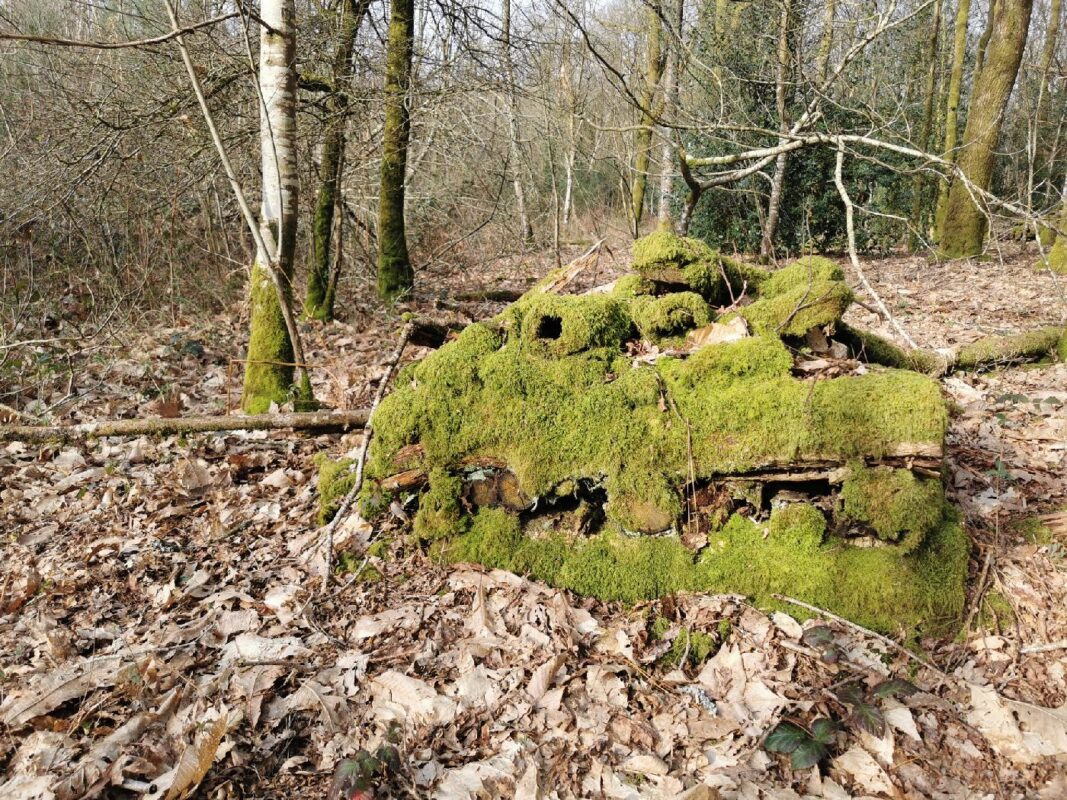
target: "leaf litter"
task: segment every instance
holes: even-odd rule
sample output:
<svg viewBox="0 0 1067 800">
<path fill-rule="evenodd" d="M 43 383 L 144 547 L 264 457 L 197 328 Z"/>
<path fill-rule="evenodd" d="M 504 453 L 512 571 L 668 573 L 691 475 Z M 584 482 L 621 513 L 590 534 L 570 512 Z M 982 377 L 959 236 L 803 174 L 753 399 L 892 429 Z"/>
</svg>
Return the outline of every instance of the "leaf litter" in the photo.
<svg viewBox="0 0 1067 800">
<path fill-rule="evenodd" d="M 0 513 L 6 533 L 0 593 L 0 796 L 7 798 L 325 796 L 334 768 L 345 758 L 395 742 L 402 766 L 380 797 L 659 798 L 1062 796 L 1067 742 L 1067 646 L 1067 596 L 1062 527 L 1035 534 L 1034 517 L 1060 514 L 1067 503 L 1067 365 L 1057 364 L 951 376 L 944 387 L 956 407 L 948 440 L 951 487 L 975 541 L 972 611 L 957 641 L 921 643 L 947 679 L 854 630 L 826 622 L 841 657 L 831 663 L 819 657 L 827 642 L 822 623 L 760 612 L 733 596 L 679 596 L 632 608 L 580 598 L 507 573 L 433 563 L 391 531 L 349 530 L 354 561 L 325 592 L 308 549 L 316 542 L 315 457 L 343 455 L 358 446 L 358 434 L 311 436 L 262 432 L 96 441 L 73 447 L 2 445 Z M 122 353 L 85 363 L 84 392 L 64 401 L 65 387 L 38 386 L 36 400 L 62 422 L 150 413 L 158 398 L 178 414 L 224 413 L 239 389 L 231 364 L 244 322 L 236 315 L 143 332 Z M 1022 263 L 930 266 L 915 259 L 885 259 L 869 266 L 871 279 L 920 345 L 944 348 L 988 333 L 1021 330 L 1065 313 L 1048 286 Z M 367 314 L 359 325 L 308 326 L 317 396 L 332 407 L 359 408 L 372 396 L 399 321 Z M 669 666 L 648 620 L 666 612 L 681 627 L 713 636 L 716 649 L 704 664 Z M 828 753 L 818 767 L 766 751 L 765 738 L 776 725 L 790 720 L 819 731 Z M 866 693 L 888 692 L 867 731 L 842 731 L 818 719 L 849 720 L 834 692 L 857 674 Z M 855 322 L 889 335 L 882 322 L 857 310 Z M 371 535 L 390 541 L 372 556 L 359 547 Z M 887 692 L 885 681 L 906 680 L 920 691 Z"/>
</svg>

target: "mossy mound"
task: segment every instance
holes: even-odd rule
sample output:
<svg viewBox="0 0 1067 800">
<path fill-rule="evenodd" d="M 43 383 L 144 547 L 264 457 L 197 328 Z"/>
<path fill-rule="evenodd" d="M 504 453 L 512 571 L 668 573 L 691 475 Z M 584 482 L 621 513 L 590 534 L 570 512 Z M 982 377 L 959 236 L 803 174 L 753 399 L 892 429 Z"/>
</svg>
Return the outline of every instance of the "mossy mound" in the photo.
<svg viewBox="0 0 1067 800">
<path fill-rule="evenodd" d="M 548 583 L 606 599 L 634 601 L 682 590 L 742 593 L 773 606 L 775 593 L 797 597 L 881 630 L 943 625 L 961 609 L 968 545 L 937 481 L 916 477 L 893 460 L 903 452 L 940 452 L 947 414 L 936 382 L 913 371 L 873 368 L 861 375 L 815 380 L 794 377 L 789 342 L 814 327 L 832 329 L 852 297 L 838 267 L 824 259 L 806 258 L 773 275 L 719 256 L 701 243 L 660 232 L 638 242 L 635 254 L 641 273 L 621 279 L 610 294 L 559 296 L 532 291 L 489 322 L 471 325 L 442 349 L 400 372 L 395 390 L 378 408 L 362 500 L 366 514 L 389 504 L 381 481 L 403 470 L 421 469 L 427 479 L 415 520 L 415 534 L 444 559 L 474 561 L 531 575 Z M 678 337 L 715 319 L 714 305 L 731 305 L 748 320 L 754 336 L 704 346 L 683 357 L 633 360 L 638 341 Z M 789 494 L 760 476 L 794 464 L 848 472 L 841 491 L 819 478 L 810 502 L 778 502 Z M 507 471 L 516 501 L 507 508 L 486 506 L 468 491 L 473 467 Z M 523 531 L 532 516 L 568 504 L 597 505 L 600 515 L 582 513 L 581 532 L 558 530 L 532 536 Z M 724 499 L 716 508 L 699 508 L 695 498 L 703 489 Z M 324 501 L 341 493 L 326 481 L 319 485 Z M 683 544 L 682 527 L 706 545 Z M 730 481 L 742 475 L 747 490 Z"/>
</svg>

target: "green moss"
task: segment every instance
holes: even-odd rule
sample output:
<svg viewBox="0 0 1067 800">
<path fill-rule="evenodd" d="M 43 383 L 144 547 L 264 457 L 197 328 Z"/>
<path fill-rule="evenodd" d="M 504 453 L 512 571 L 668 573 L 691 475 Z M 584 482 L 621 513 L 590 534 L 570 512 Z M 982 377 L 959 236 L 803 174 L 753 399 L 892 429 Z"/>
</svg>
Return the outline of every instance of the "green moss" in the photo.
<svg viewBox="0 0 1067 800">
<path fill-rule="evenodd" d="M 1040 517 L 1028 517 L 1019 521 L 1012 525 L 1012 531 L 1024 537 L 1029 544 L 1046 545 L 1053 542 L 1052 530 L 1044 523 Z"/>
<path fill-rule="evenodd" d="M 958 351 L 955 363 L 958 367 L 969 368 L 992 363 L 1044 355 L 1056 351 L 1061 339 L 1067 330 L 1061 327 L 1053 326 L 1009 336 L 993 336 L 985 337 L 962 347 Z"/>
<path fill-rule="evenodd" d="M 1058 235 L 1055 240 L 1047 256 L 1049 267 L 1055 272 L 1061 274 L 1067 274 L 1067 236 Z"/>
<path fill-rule="evenodd" d="M 278 299 L 276 288 L 265 270 L 257 263 L 252 269 L 250 286 L 251 308 L 250 336 L 242 397 L 242 409 L 249 414 L 267 413 L 272 402 L 281 405 L 290 400 L 293 383 L 293 350 Z"/>
<path fill-rule="evenodd" d="M 717 641 L 713 635 L 686 627 L 681 627 L 671 644 L 670 649 L 659 659 L 660 663 L 670 667 L 681 666 L 683 662 L 695 667 L 700 666 L 717 648 Z M 654 639 L 661 640 L 672 626 L 671 621 L 661 615 L 653 620 L 650 632 Z"/>
<path fill-rule="evenodd" d="M 561 537 L 533 540 L 522 535 L 517 517 L 501 509 L 480 509 L 474 516 L 470 531 L 437 549 L 438 556 L 451 561 L 472 561 L 533 576 L 554 585 L 604 599 L 634 602 L 680 591 L 727 592 L 745 594 L 764 608 L 781 608 L 796 616 L 798 608 L 775 600 L 773 594 L 781 593 L 833 611 L 872 629 L 895 633 L 920 627 L 927 633 L 942 633 L 956 622 L 964 606 L 964 585 L 970 544 L 954 513 L 950 513 L 913 554 L 896 547 L 855 548 L 826 535 L 823 514 L 809 505 L 797 504 L 778 509 L 767 528 L 736 514 L 696 559 L 674 536 L 630 537 L 612 529 L 569 543 Z"/>
<path fill-rule="evenodd" d="M 837 337 L 850 348 L 854 356 L 868 363 L 874 363 L 902 369 L 910 369 L 933 375 L 943 374 L 948 365 L 945 358 L 936 353 L 923 350 L 905 350 L 886 339 L 870 332 L 855 328 L 841 323 L 836 330 Z"/>
<path fill-rule="evenodd" d="M 638 296 L 651 294 L 653 289 L 652 283 L 638 273 L 632 273 L 620 277 L 615 283 L 612 289 L 612 294 L 617 297 L 628 298 L 633 298 Z"/>
<path fill-rule="evenodd" d="M 633 248 L 633 266 L 639 272 L 673 267 L 681 269 L 692 263 L 710 261 L 714 259 L 715 253 L 707 244 L 694 238 L 680 237 L 668 231 L 658 230 L 635 241 Z"/>
<path fill-rule="evenodd" d="M 815 278 L 813 280 L 773 294 L 764 291 L 758 300 L 739 310 L 754 331 L 758 333 L 791 336 L 802 336 L 812 328 L 824 326 L 839 321 L 854 297 L 845 282 Z M 792 268 L 787 268 L 766 282 L 765 287 L 781 274 Z"/>
<path fill-rule="evenodd" d="M 1067 328 L 1060 338 L 1057 345 L 1056 352 L 1058 357 L 1061 362 L 1067 362 Z"/>
<path fill-rule="evenodd" d="M 337 510 L 344 498 L 351 489 L 355 481 L 355 473 L 351 471 L 354 460 L 348 459 L 332 460 L 320 457 L 316 460 L 319 469 L 317 486 L 319 497 L 319 508 L 318 519 L 320 525 L 327 523 Z"/>
<path fill-rule="evenodd" d="M 1015 615 L 1013 607 L 1003 594 L 994 590 L 990 590 L 983 595 L 976 618 L 979 629 L 996 633 L 1001 633 L 1011 630 L 1015 623 Z"/>
<path fill-rule="evenodd" d="M 413 523 L 413 531 L 420 540 L 427 541 L 456 535 L 465 531 L 467 523 L 463 516 L 459 499 L 462 488 L 462 479 L 441 469 L 436 469 L 430 472 L 428 489 L 421 495 L 418 510 Z"/>
<path fill-rule="evenodd" d="M 671 293 L 660 298 L 638 297 L 631 303 L 630 310 L 634 323 L 642 336 L 653 341 L 666 337 L 677 335 L 689 330 L 709 324 L 712 318 L 710 308 L 700 295 L 692 292 Z"/>
<path fill-rule="evenodd" d="M 633 324 L 625 306 L 618 298 L 607 295 L 573 296 L 542 293 L 534 293 L 526 296 L 510 309 L 513 321 L 519 314 L 522 340 L 530 352 L 547 355 L 566 356 L 599 347 L 621 348 L 622 343 L 630 337 Z"/>
<path fill-rule="evenodd" d="M 944 495 L 940 481 L 915 476 L 910 470 L 884 467 L 867 468 L 857 461 L 849 465 L 849 473 L 842 487 L 843 515 L 846 520 L 864 523 L 870 526 L 883 541 L 899 542 L 906 551 L 913 550 L 920 545 L 926 535 L 940 524 L 944 514 Z"/>
</svg>

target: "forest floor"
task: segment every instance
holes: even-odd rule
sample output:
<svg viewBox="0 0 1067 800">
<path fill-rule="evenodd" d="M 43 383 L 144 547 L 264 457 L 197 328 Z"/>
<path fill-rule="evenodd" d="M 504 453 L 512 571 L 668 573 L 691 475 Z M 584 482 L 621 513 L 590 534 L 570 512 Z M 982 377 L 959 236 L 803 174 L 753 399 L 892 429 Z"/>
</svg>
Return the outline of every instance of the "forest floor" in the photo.
<svg viewBox="0 0 1067 800">
<path fill-rule="evenodd" d="M 504 572 L 436 564 L 403 540 L 350 520 L 338 536 L 346 543 L 334 581 L 322 591 L 315 460 L 358 451 L 362 433 L 312 436 L 285 432 L 225 433 L 42 446 L 0 442 L 0 520 L 4 533 L 0 621 L 0 797 L 177 796 L 201 780 L 201 798 L 325 797 L 337 761 L 392 738 L 402 767 L 379 788 L 378 797 L 655 798 L 938 797 L 1063 798 L 1067 792 L 1067 363 L 1003 367 L 943 380 L 954 407 L 948 445 L 951 488 L 974 542 L 968 612 L 958 638 L 911 643 L 937 670 L 861 631 L 829 622 L 844 657 L 834 665 L 821 661 L 802 625 L 782 613 L 768 615 L 731 596 L 678 596 L 633 607 L 587 600 Z M 236 403 L 246 322 L 237 306 L 232 313 L 124 334 L 123 347 L 99 347 L 22 387 L 58 423 L 156 414 L 221 414 Z M 936 265 L 905 257 L 865 261 L 867 273 L 894 313 L 921 346 L 941 347 L 1064 320 L 1064 291 L 1014 247 L 1004 260 Z M 398 338 L 399 318 L 355 302 L 345 323 L 307 326 L 317 398 L 334 408 L 366 407 Z M 872 685 L 887 677 L 905 678 L 921 690 L 857 710 L 886 723 L 883 736 L 851 729 L 837 735 L 823 764 L 797 771 L 761 745 L 776 722 L 846 714 L 834 692 L 853 677 Z M 664 646 L 648 634 L 653 614 L 712 635 L 718 651 L 704 663 L 664 664 Z M 416 309 L 480 319 L 500 306 L 449 302 L 461 278 L 426 272 Z M 547 270 L 551 261 L 510 259 L 479 269 L 483 287 L 524 286 Z M 603 283 L 627 265 L 624 246 L 605 256 L 589 283 Z M 855 306 L 849 321 L 890 335 L 880 319 Z M 371 557 L 357 545 L 374 536 L 389 542 Z"/>
</svg>

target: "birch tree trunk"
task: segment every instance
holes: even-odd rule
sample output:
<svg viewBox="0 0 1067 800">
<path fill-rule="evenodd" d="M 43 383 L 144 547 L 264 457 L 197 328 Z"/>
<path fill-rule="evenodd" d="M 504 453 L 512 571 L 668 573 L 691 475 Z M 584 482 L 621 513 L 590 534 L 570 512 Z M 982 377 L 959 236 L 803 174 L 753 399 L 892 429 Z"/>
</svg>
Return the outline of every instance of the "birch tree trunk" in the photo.
<svg viewBox="0 0 1067 800">
<path fill-rule="evenodd" d="M 338 31 L 332 67 L 330 92 L 325 103 L 329 115 L 326 125 L 319 173 L 320 183 L 316 198 L 312 235 L 312 256 L 308 279 L 304 310 L 306 316 L 313 319 L 332 320 L 334 316 L 334 294 L 337 278 L 333 273 L 340 265 L 331 252 L 334 235 L 334 222 L 345 151 L 347 121 L 349 116 L 348 98 L 346 90 L 342 85 L 351 72 L 351 58 L 355 40 L 362 21 L 370 4 L 370 0 L 342 0 L 337 9 Z"/>
<path fill-rule="evenodd" d="M 501 30 L 501 55 L 505 70 L 506 98 L 509 138 L 509 149 L 512 166 L 513 185 L 520 222 L 521 239 L 525 246 L 533 241 L 533 231 L 528 212 L 525 190 L 522 179 L 522 166 L 523 162 L 520 144 L 515 77 L 511 48 L 511 0 L 503 0 Z"/>
<path fill-rule="evenodd" d="M 779 116 L 779 131 L 784 134 L 789 131 L 788 107 L 786 94 L 790 76 L 791 51 L 789 41 L 791 25 L 792 0 L 782 0 L 777 53 L 776 84 L 775 90 L 777 111 Z M 761 239 L 760 256 L 762 261 L 770 260 L 773 253 L 773 243 L 779 217 L 787 160 L 787 153 L 783 152 L 776 157 L 775 168 L 767 213 Z M 780 137 L 778 141 L 779 145 L 784 144 L 786 140 Z"/>
<path fill-rule="evenodd" d="M 983 69 L 973 90 L 958 165 L 960 170 L 972 184 L 985 191 L 990 187 L 996 147 L 1010 95 L 1015 82 L 1026 43 L 1033 0 L 999 0 Z M 941 229 L 940 246 L 946 256 L 956 258 L 977 255 L 982 251 L 988 222 L 985 209 L 976 205 L 971 191 L 964 181 L 956 179 L 951 182 Z"/>
<path fill-rule="evenodd" d="M 393 301 L 413 289 L 414 275 L 407 248 L 405 226 L 405 185 L 410 127 L 407 97 L 410 86 L 414 31 L 414 0 L 393 0 L 388 35 L 385 87 L 385 111 L 379 205 L 378 243 L 378 292 L 386 301 Z"/>
<path fill-rule="evenodd" d="M 952 65 L 947 91 L 943 158 L 951 164 L 956 162 L 956 148 L 958 133 L 958 112 L 961 95 L 970 7 L 971 0 L 959 0 L 955 22 Z M 947 204 L 950 182 L 948 178 L 940 183 L 935 219 L 936 229 L 940 238 Z M 991 15 L 995 12 L 991 9 Z"/>
<path fill-rule="evenodd" d="M 677 108 L 681 68 L 681 44 L 684 15 L 684 0 L 669 0 L 671 14 L 670 21 L 674 29 L 673 36 L 667 36 L 666 73 L 664 77 L 664 114 L 669 115 L 674 114 Z M 664 126 L 661 130 L 662 146 L 658 224 L 661 229 L 670 230 L 674 227 L 671 207 L 675 174 L 676 155 L 670 130 Z"/>
<path fill-rule="evenodd" d="M 241 407 L 248 413 L 263 413 L 275 402 L 281 404 L 292 398 L 295 353 L 286 318 L 291 315 L 292 283 L 298 209 L 296 155 L 295 5 L 293 0 L 261 0 L 260 13 L 265 25 L 261 27 L 259 77 L 262 192 L 260 222 L 261 234 L 251 275 L 251 328 Z M 297 388 L 296 401 L 310 400 L 310 385 L 302 368 L 303 385 Z M 282 287 L 279 293 L 271 278 L 271 266 Z"/>
</svg>

